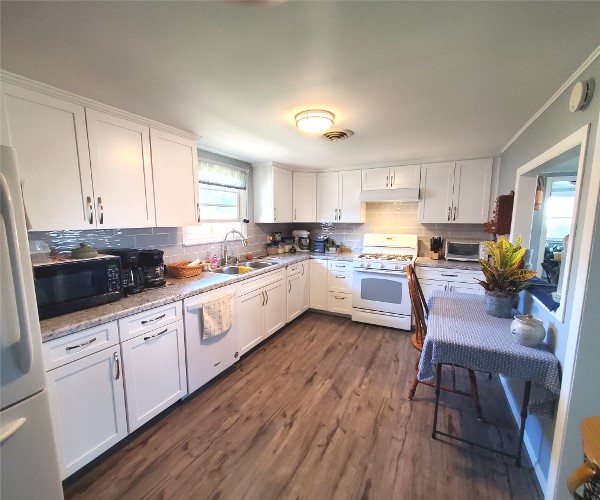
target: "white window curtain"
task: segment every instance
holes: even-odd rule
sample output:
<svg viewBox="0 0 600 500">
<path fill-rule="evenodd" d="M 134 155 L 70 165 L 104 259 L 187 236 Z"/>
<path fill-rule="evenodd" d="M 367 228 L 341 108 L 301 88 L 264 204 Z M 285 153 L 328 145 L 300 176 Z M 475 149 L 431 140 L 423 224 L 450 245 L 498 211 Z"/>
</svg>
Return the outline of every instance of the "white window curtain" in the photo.
<svg viewBox="0 0 600 500">
<path fill-rule="evenodd" d="M 200 159 L 199 172 L 199 180 L 200 184 L 221 187 L 236 189 L 245 191 L 247 188 L 247 171 L 236 167 Z"/>
</svg>

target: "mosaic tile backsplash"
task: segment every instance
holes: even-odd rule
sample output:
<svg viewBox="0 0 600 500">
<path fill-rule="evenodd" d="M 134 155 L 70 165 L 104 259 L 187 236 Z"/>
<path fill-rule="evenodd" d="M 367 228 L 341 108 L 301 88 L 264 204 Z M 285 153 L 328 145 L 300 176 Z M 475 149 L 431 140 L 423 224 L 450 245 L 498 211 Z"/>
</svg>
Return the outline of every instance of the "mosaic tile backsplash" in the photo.
<svg viewBox="0 0 600 500">
<path fill-rule="evenodd" d="M 292 229 L 305 229 L 311 232 L 311 238 L 323 236 L 332 238 L 347 251 L 361 251 L 363 234 L 367 232 L 386 233 L 415 234 L 419 236 L 419 255 L 427 255 L 429 240 L 432 236 L 485 240 L 490 236 L 483 232 L 481 225 L 457 224 L 419 224 L 418 219 L 418 202 L 367 203 L 366 224 L 309 223 L 305 224 L 252 224 L 247 225 L 248 247 L 243 247 L 240 241 L 228 242 L 228 254 L 240 256 L 250 251 L 255 255 L 264 255 L 269 234 L 275 231 L 280 231 L 285 235 L 291 234 Z M 53 254 L 68 254 L 83 241 L 97 248 L 119 247 L 124 248 L 159 248 L 165 252 L 165 260 L 167 264 L 184 260 L 205 259 L 213 246 L 219 257 L 223 249 L 220 243 L 212 243 L 184 247 L 182 228 L 140 228 L 138 229 L 116 229 L 38 232 L 29 232 L 29 240 L 44 240 L 50 247 Z"/>
</svg>

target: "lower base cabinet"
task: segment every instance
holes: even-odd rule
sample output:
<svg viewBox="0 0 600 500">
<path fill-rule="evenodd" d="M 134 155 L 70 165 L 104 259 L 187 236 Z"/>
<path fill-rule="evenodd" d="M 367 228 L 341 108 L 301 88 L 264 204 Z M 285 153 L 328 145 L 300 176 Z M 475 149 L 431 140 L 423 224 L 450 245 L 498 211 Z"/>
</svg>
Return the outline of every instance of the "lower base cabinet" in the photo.
<svg viewBox="0 0 600 500">
<path fill-rule="evenodd" d="M 437 290 L 444 291 L 453 291 L 461 293 L 484 294 L 485 290 L 479 285 L 478 280 L 485 280 L 484 276 L 482 272 L 474 270 L 466 270 L 450 268 L 430 268 L 417 266 L 416 272 L 426 300 L 428 300 L 432 292 Z"/>
<path fill-rule="evenodd" d="M 187 394 L 187 388 L 183 321 L 179 320 L 174 323 L 146 332 L 132 339 L 122 343 L 123 365 L 127 403 L 127 414 L 130 432 L 134 431 Z"/>
<path fill-rule="evenodd" d="M 125 399 L 119 345 L 117 344 L 108 348 L 80 358 L 48 371 L 46 375 L 53 427 L 61 471 L 62 479 L 66 478 L 114 445 L 127 435 L 127 425 Z M 72 353 L 85 347 L 75 347 L 81 343 L 74 338 L 66 348 Z"/>
</svg>

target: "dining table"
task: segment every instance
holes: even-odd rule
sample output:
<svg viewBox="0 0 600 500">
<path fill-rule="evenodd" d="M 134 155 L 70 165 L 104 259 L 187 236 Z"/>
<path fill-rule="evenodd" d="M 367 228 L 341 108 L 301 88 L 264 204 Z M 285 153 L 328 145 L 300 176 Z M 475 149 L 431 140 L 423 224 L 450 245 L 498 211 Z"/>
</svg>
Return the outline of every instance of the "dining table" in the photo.
<svg viewBox="0 0 600 500">
<path fill-rule="evenodd" d="M 532 348 L 518 343 L 515 335 L 511 333 L 511 318 L 500 318 L 489 315 L 485 312 L 485 296 L 447 291 L 434 291 L 429 298 L 429 313 L 427 319 L 427 333 L 419 362 L 418 379 L 425 382 L 435 378 L 435 400 L 432 439 L 442 436 L 459 441 L 513 458 L 517 466 L 521 466 L 521 454 L 526 421 L 528 413 L 553 418 L 555 405 L 560 393 L 560 369 L 558 359 L 545 342 Z M 519 432 L 516 453 L 511 453 L 484 445 L 459 436 L 440 431 L 437 426 L 442 369 L 442 365 L 455 365 L 483 372 L 500 374 L 506 377 L 525 382 L 520 415 Z"/>
</svg>

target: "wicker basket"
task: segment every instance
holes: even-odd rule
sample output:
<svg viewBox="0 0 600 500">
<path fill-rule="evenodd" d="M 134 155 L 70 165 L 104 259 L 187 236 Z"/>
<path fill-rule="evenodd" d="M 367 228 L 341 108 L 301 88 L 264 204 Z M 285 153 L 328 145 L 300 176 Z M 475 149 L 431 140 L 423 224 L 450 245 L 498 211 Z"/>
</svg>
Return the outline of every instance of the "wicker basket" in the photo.
<svg viewBox="0 0 600 500">
<path fill-rule="evenodd" d="M 183 261 L 168 265 L 168 270 L 169 274 L 176 278 L 188 278 L 193 277 L 198 275 L 202 272 L 203 268 L 202 262 L 197 265 L 188 267 L 191 261 Z"/>
</svg>

